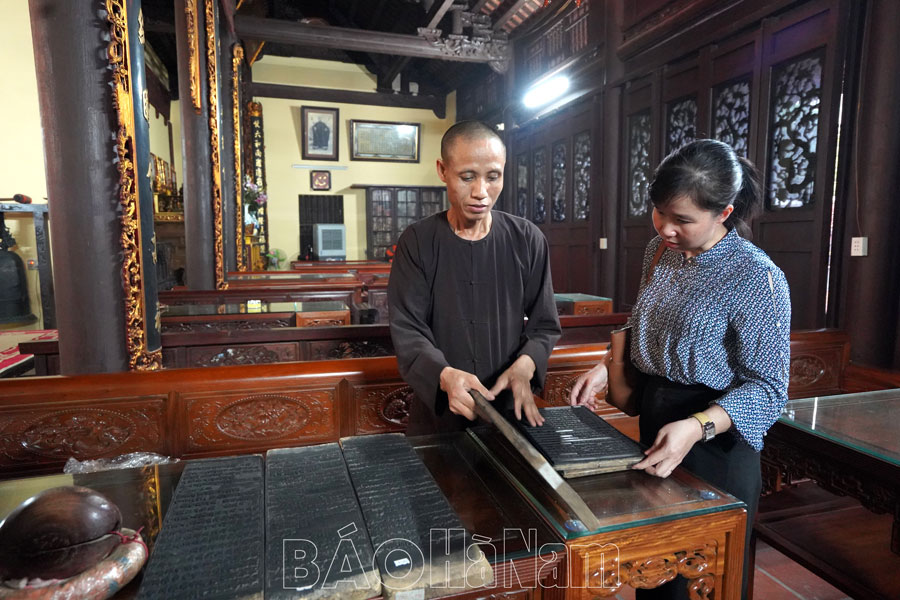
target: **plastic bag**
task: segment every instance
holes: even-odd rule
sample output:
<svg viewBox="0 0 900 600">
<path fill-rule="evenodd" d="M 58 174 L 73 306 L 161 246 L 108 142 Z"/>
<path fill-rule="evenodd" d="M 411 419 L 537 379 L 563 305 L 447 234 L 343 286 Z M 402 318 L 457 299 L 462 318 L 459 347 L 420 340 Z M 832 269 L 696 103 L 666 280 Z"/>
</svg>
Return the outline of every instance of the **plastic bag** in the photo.
<svg viewBox="0 0 900 600">
<path fill-rule="evenodd" d="M 168 464 L 178 462 L 178 458 L 173 458 L 150 452 L 134 452 L 111 458 L 79 461 L 74 458 L 69 458 L 64 466 L 63 472 L 67 474 L 80 474 L 111 470 L 162 464 Z"/>
</svg>

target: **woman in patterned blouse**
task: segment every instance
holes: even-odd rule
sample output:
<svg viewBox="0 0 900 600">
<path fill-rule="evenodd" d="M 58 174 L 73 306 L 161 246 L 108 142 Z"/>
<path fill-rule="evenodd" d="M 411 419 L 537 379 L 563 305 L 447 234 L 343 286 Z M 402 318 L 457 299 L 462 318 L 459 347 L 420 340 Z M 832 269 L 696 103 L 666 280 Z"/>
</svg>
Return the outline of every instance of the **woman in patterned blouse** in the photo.
<svg viewBox="0 0 900 600">
<path fill-rule="evenodd" d="M 633 467 L 659 477 L 668 477 L 679 464 L 745 502 L 748 507 L 748 542 L 761 488 L 760 458 L 764 435 L 778 417 L 786 401 L 789 375 L 790 294 L 784 275 L 764 252 L 749 242 L 749 221 L 763 204 L 758 172 L 749 161 L 737 156 L 729 145 L 713 140 L 697 140 L 673 152 L 659 165 L 650 188 L 654 227 L 659 235 L 646 246 L 640 291 L 629 322 L 632 327 L 631 359 L 640 372 L 640 407 L 621 407 L 639 411 L 641 442 L 648 446 L 645 459 Z M 573 405 L 590 403 L 607 385 L 607 366 L 601 363 L 578 379 L 569 398 Z M 679 579 L 654 590 L 639 590 L 638 598 L 688 598 L 684 580 Z M 745 553 L 744 596 L 748 574 L 749 551 Z"/>
</svg>

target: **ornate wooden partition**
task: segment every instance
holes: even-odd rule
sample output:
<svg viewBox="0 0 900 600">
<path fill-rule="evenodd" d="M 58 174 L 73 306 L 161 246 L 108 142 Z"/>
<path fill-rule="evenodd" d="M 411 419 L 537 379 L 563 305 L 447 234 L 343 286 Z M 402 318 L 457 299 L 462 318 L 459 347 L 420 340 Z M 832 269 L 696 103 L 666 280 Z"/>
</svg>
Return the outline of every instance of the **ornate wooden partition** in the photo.
<svg viewBox="0 0 900 600">
<path fill-rule="evenodd" d="M 115 456 L 137 450 L 184 458 L 259 452 L 272 448 L 324 443 L 348 436 L 404 430 L 412 391 L 399 377 L 394 356 L 215 368 L 173 369 L 150 373 L 121 373 L 86 376 L 27 378 L 0 380 L 0 478 L 58 470 L 68 457 L 87 459 Z M 825 330 L 793 334 L 790 397 L 804 397 L 840 393 L 850 346 L 846 334 Z M 606 343 L 557 347 L 551 355 L 543 398 L 550 405 L 565 405 L 576 378 L 604 357 Z M 633 434 L 636 422 L 609 406 L 598 413 L 615 420 L 618 428 Z"/>
<path fill-rule="evenodd" d="M 859 26 L 857 9 L 844 0 L 812 0 L 802 3 L 779 0 L 733 2 L 726 9 L 713 0 L 674 3 L 655 1 L 624 0 L 623 38 L 615 53 L 623 63 L 621 144 L 607 144 L 604 149 L 621 148 L 619 208 L 622 226 L 619 244 L 620 269 L 615 292 L 621 310 L 628 310 L 637 293 L 643 247 L 655 233 L 651 225 L 648 186 L 657 165 L 669 152 L 694 139 L 710 137 L 727 142 L 758 166 L 763 178 L 765 212 L 754 222 L 754 241 L 784 270 L 792 291 L 793 329 L 824 327 L 832 235 L 832 209 L 841 215 L 843 199 L 834 197 L 838 120 L 842 92 L 848 93 L 851 53 L 848 42 Z"/>
<path fill-rule="evenodd" d="M 87 376 L 32 378 L 0 381 L 0 478 L 59 470 L 67 458 L 92 459 L 142 450 L 182 458 L 262 452 L 266 449 L 332 442 L 342 437 L 404 430 L 412 390 L 399 378 L 394 357 L 385 357 L 233 367 L 165 370 L 153 373 L 122 373 Z M 602 358 L 605 344 L 559 348 L 553 354 L 547 381 L 547 400 L 556 403 L 564 402 L 573 379 Z"/>
</svg>

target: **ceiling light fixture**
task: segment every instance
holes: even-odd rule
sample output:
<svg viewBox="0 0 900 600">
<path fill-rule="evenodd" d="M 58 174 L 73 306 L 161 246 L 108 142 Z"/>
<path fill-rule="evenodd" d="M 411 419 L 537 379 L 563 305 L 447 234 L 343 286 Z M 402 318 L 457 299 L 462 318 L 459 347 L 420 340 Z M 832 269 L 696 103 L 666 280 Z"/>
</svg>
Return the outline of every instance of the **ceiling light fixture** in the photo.
<svg viewBox="0 0 900 600">
<path fill-rule="evenodd" d="M 563 75 L 559 75 L 534 86 L 527 91 L 523 99 L 524 105 L 529 108 L 536 108 L 547 104 L 560 97 L 567 92 L 570 86 L 569 78 Z"/>
</svg>

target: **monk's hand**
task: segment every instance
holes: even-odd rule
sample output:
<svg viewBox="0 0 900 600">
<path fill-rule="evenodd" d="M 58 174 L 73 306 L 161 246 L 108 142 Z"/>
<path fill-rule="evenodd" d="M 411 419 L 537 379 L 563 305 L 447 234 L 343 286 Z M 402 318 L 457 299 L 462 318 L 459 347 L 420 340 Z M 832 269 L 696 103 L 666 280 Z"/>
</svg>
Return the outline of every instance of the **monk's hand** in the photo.
<svg viewBox="0 0 900 600">
<path fill-rule="evenodd" d="M 497 394 L 501 391 L 508 389 L 513 393 L 514 401 L 514 411 L 517 419 L 521 420 L 523 413 L 530 425 L 535 426 L 542 425 L 544 421 L 534 400 L 531 384 L 536 367 L 534 361 L 530 356 L 523 354 L 507 369 L 500 375 L 491 390 L 491 394 Z"/>
<path fill-rule="evenodd" d="M 605 362 L 600 362 L 590 370 L 578 377 L 570 393 L 569 401 L 572 406 L 586 405 L 593 410 L 598 403 L 596 397 L 600 393 L 608 386 L 608 370 Z"/>
<path fill-rule="evenodd" d="M 649 474 L 664 478 L 668 477 L 672 472 L 683 460 L 694 444 L 702 438 L 702 428 L 696 419 L 689 417 L 689 418 L 673 422 L 666 425 L 660 430 L 652 446 L 644 452 L 646 457 L 631 468 L 636 469 L 641 469 Z"/>
<path fill-rule="evenodd" d="M 448 394 L 449 408 L 451 412 L 465 417 L 470 420 L 475 420 L 475 401 L 468 392 L 472 390 L 479 391 L 487 400 L 495 400 L 494 394 L 487 389 L 474 374 L 447 366 L 440 372 L 440 388 Z"/>
</svg>

